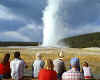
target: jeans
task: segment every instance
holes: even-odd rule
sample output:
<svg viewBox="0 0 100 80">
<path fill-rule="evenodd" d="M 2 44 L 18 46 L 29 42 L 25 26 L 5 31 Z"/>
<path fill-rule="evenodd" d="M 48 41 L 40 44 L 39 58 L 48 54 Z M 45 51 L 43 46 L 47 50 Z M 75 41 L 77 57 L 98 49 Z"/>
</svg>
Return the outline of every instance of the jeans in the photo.
<svg viewBox="0 0 100 80">
<path fill-rule="evenodd" d="M 0 75 L 0 80 L 2 80 L 3 76 L 4 75 Z"/>
<path fill-rule="evenodd" d="M 62 80 L 61 79 L 62 74 L 58 73 L 57 76 L 58 80 Z"/>
</svg>

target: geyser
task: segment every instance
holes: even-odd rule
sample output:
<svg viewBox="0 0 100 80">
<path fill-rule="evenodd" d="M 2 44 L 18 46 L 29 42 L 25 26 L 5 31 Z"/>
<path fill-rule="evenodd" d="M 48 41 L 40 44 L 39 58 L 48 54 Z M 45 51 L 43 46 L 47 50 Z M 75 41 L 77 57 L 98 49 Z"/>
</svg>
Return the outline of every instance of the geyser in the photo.
<svg viewBox="0 0 100 80">
<path fill-rule="evenodd" d="M 47 5 L 44 11 L 43 12 L 43 22 L 44 26 L 43 37 L 43 45 L 46 46 L 56 46 L 58 43 L 58 41 L 65 37 L 67 37 L 77 35 L 93 32 L 97 32 L 99 31 L 100 33 L 100 29 L 99 27 L 100 25 L 98 23 L 100 19 L 100 8 L 98 0 L 90 0 L 92 1 L 88 0 L 47 0 Z"/>
<path fill-rule="evenodd" d="M 54 46 L 58 45 L 58 41 L 65 37 L 66 37 L 67 31 L 66 25 L 67 26 L 65 23 L 65 19 L 64 16 L 65 14 L 66 16 L 66 12 L 64 15 L 64 8 L 63 9 L 64 0 L 48 0 L 47 3 L 48 3 L 46 8 L 45 9 L 43 13 L 43 22 L 44 26 L 43 37 L 43 46 Z M 67 20 L 67 17 L 66 18 Z"/>
</svg>

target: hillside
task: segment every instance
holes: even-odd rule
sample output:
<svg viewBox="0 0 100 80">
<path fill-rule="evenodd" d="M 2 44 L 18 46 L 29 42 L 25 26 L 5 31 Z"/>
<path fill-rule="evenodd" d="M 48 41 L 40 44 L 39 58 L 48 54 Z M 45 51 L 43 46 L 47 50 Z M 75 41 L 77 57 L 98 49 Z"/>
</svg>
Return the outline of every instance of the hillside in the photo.
<svg viewBox="0 0 100 80">
<path fill-rule="evenodd" d="M 0 47 L 1 47 L 14 46 L 36 46 L 40 43 L 36 42 L 0 42 Z"/>
<path fill-rule="evenodd" d="M 93 47 L 100 47 L 100 32 L 95 32 L 97 33 L 92 33 L 81 35 L 68 38 L 63 39 L 59 42 L 64 42 L 65 45 L 68 45 L 73 48 L 80 48 Z"/>
</svg>

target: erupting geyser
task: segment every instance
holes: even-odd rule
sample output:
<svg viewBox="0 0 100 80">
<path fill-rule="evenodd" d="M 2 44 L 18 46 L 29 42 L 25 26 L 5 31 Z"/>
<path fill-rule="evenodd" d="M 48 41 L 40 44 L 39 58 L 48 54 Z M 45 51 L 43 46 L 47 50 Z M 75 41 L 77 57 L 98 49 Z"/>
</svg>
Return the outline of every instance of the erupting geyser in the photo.
<svg viewBox="0 0 100 80">
<path fill-rule="evenodd" d="M 56 46 L 58 43 L 58 41 L 65 37 L 66 37 L 67 31 L 66 25 L 67 27 L 66 22 L 67 17 L 65 18 L 66 13 L 64 13 L 64 7 L 63 9 L 64 1 L 65 0 L 48 0 L 47 4 L 48 2 L 47 6 L 44 11 L 43 18 L 44 29 L 43 34 L 43 46 Z"/>
<path fill-rule="evenodd" d="M 100 14 L 100 8 L 98 0 L 90 0 L 92 1 L 88 0 L 47 0 L 47 5 L 43 13 L 43 22 L 44 26 L 43 37 L 43 45 L 46 46 L 54 46 L 58 45 L 58 41 L 66 37 L 77 35 L 93 32 L 99 32 L 100 30 L 98 27 L 99 26 L 98 23 L 100 16 L 99 18 Z"/>
</svg>

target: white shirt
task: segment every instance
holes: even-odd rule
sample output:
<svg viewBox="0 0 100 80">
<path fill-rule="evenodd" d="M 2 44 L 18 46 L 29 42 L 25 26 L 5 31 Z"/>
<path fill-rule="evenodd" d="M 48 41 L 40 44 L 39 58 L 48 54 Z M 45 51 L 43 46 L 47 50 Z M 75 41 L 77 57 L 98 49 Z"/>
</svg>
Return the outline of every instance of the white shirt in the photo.
<svg viewBox="0 0 100 80">
<path fill-rule="evenodd" d="M 10 64 L 11 72 L 12 79 L 18 80 L 23 77 L 24 67 L 24 61 L 16 58 L 17 59 L 12 60 Z"/>
<path fill-rule="evenodd" d="M 84 76 L 92 76 L 91 68 L 89 67 L 83 67 Z"/>
<path fill-rule="evenodd" d="M 34 61 L 33 66 L 34 70 L 33 73 L 34 77 L 38 77 L 38 74 L 41 68 L 43 68 L 44 64 L 44 61 L 43 61 L 39 59 L 38 59 Z"/>
</svg>

